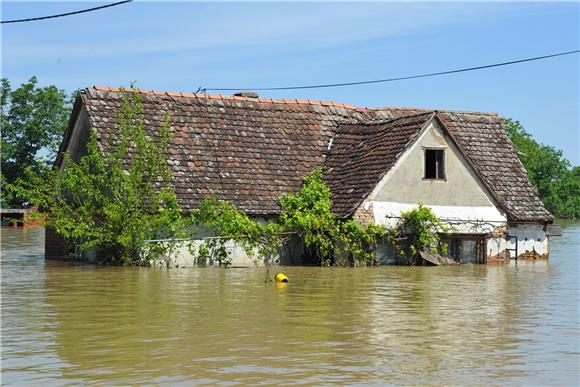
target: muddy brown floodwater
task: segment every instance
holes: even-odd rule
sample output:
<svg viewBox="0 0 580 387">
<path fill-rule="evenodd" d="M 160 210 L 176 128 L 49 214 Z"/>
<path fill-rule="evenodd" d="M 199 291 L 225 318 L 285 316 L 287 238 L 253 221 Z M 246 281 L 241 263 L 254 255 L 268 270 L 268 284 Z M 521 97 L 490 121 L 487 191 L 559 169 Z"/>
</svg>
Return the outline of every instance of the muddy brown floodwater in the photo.
<svg viewBox="0 0 580 387">
<path fill-rule="evenodd" d="M 322 384 L 469 385 L 577 385 L 579 381 L 580 348 L 579 329 L 579 222 L 564 226 L 564 236 L 553 240 L 550 262 L 513 262 L 507 266 L 414 267 L 384 267 L 364 269 L 284 267 L 291 282 L 284 287 L 264 282 L 265 269 L 227 269 L 209 268 L 168 270 L 145 268 L 114 268 L 43 261 L 43 229 L 2 228 L 1 285 L 2 385 L 139 385 L 143 384 L 192 385 Z"/>
</svg>

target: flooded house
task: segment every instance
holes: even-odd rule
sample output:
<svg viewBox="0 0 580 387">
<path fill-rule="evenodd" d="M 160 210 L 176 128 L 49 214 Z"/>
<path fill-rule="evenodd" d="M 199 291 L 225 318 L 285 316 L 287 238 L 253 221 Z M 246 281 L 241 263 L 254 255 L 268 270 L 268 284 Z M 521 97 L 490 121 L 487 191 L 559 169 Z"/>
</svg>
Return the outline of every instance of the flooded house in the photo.
<svg viewBox="0 0 580 387">
<path fill-rule="evenodd" d="M 304 176 L 316 168 L 322 168 L 333 198 L 333 212 L 342 217 L 354 217 L 357 221 L 389 225 L 396 224 L 401 213 L 423 203 L 453 229 L 452 233 L 443 236 L 450 257 L 461 263 L 504 263 L 510 259 L 536 259 L 549 257 L 549 237 L 554 233 L 553 217 L 545 208 L 532 185 L 498 114 L 489 113 L 391 107 L 364 108 L 338 103 L 307 100 L 276 100 L 260 98 L 251 92 L 231 96 L 132 90 L 141 94 L 145 123 L 152 132 L 162 125 L 165 114 L 169 113 L 172 137 L 168 158 L 173 174 L 173 184 L 181 207 L 185 212 L 193 210 L 205 196 L 215 193 L 249 215 L 267 220 L 280 213 L 279 196 L 298 191 Z M 117 114 L 122 105 L 122 90 L 108 87 L 95 87 L 81 90 L 76 100 L 68 129 L 61 145 L 56 165 L 61 168 L 65 151 L 78 158 L 92 127 L 101 142 L 111 141 L 118 133 Z M 64 245 L 50 229 L 46 231 L 46 258 L 62 255 Z M 400 263 L 390 247 L 384 243 L 377 250 L 378 259 L 385 264 Z M 300 250 L 297 246 L 291 257 L 280 257 L 280 263 L 300 263 Z M 235 264 L 248 263 L 243 251 L 232 246 Z M 179 256 L 180 263 L 187 267 L 194 262 L 184 249 Z"/>
</svg>

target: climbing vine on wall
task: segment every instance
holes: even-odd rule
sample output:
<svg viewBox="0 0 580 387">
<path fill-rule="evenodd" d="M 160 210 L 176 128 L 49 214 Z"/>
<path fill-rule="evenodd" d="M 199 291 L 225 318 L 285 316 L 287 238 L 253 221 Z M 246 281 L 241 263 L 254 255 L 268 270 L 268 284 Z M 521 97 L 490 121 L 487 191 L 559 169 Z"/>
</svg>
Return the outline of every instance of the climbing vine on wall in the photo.
<svg viewBox="0 0 580 387">
<path fill-rule="evenodd" d="M 452 232 L 452 228 L 447 225 L 438 217 L 432 212 L 431 208 L 425 206 L 420 202 L 417 207 L 401 213 L 397 226 L 388 231 L 392 239 L 398 241 L 404 241 L 407 243 L 399 243 L 393 244 L 400 255 L 405 255 L 409 257 L 412 263 L 417 263 L 420 252 L 425 250 L 446 255 L 448 245 L 441 243 L 440 234 Z"/>
</svg>

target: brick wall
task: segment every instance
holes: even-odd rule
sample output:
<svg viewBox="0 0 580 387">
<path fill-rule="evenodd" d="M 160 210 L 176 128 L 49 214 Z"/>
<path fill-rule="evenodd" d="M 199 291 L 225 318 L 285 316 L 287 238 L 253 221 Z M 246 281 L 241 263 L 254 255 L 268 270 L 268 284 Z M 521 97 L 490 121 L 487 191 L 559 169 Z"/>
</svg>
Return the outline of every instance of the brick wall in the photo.
<svg viewBox="0 0 580 387">
<path fill-rule="evenodd" d="M 365 203 L 362 203 L 353 215 L 353 219 L 358 223 L 363 225 L 365 224 L 374 223 L 374 218 L 373 214 L 372 205 L 368 205 L 368 209 L 365 209 Z"/>
<path fill-rule="evenodd" d="M 546 254 L 540 254 L 535 251 L 527 251 L 518 255 L 518 260 L 547 260 L 549 256 L 548 256 L 547 252 Z"/>
<path fill-rule="evenodd" d="M 486 257 L 486 263 L 489 264 L 505 264 L 509 263 L 510 258 L 509 257 L 509 253 L 506 249 L 500 253 L 496 255 Z"/>
<path fill-rule="evenodd" d="M 45 233 L 45 259 L 62 259 L 66 258 L 70 256 L 70 250 L 67 244 L 64 239 L 57 234 L 52 228 L 46 228 Z"/>
</svg>

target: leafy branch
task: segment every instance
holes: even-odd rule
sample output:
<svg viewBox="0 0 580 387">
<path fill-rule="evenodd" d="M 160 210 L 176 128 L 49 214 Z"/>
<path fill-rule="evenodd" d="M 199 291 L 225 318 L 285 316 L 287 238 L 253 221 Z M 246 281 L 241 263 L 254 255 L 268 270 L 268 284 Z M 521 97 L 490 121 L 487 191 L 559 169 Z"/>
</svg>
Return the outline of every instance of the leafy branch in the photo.
<svg viewBox="0 0 580 387">
<path fill-rule="evenodd" d="M 147 132 L 143 119 L 143 112 L 139 95 L 129 91 L 123 95 L 123 107 L 117 118 L 119 135 L 115 142 L 110 142 L 105 146 L 95 131 L 91 131 L 89 139 L 85 146 L 84 155 L 76 160 L 68 152 L 64 157 L 62 170 L 53 169 L 43 176 L 30 169 L 9 188 L 15 195 L 39 206 L 45 214 L 45 225 L 52 228 L 72 245 L 78 246 L 85 253 L 93 251 L 102 263 L 126 265 L 132 264 L 147 265 L 154 259 L 164 255 L 175 246 L 171 243 L 160 244 L 152 246 L 145 242 L 150 239 L 165 238 L 172 240 L 179 237 L 186 226 L 171 183 L 171 172 L 168 166 L 166 156 L 170 141 L 169 116 L 165 117 L 163 125 L 154 131 Z"/>
</svg>

